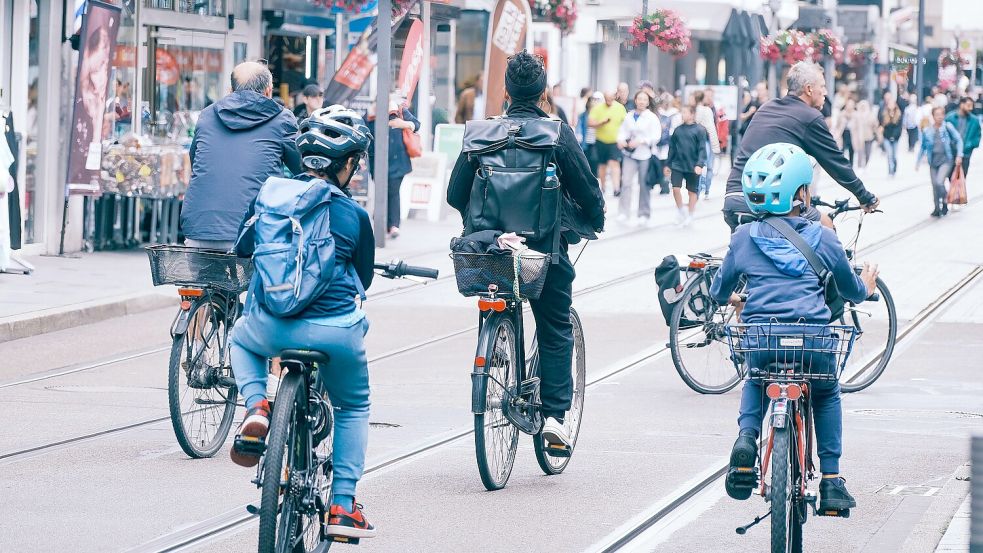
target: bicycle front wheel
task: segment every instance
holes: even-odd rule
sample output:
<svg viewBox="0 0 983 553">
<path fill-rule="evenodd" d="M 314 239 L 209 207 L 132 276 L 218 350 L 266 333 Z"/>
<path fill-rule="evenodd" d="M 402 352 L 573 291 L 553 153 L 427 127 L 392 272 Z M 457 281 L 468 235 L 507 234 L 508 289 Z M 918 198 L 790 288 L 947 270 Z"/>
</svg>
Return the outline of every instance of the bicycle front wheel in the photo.
<svg viewBox="0 0 983 553">
<path fill-rule="evenodd" d="M 884 282 L 879 277 L 875 283 L 879 297 L 877 302 L 867 302 L 857 305 L 848 303 L 839 323 L 856 327 L 854 346 L 849 359 L 841 377 L 840 385 L 841 391 L 847 393 L 860 391 L 870 386 L 882 375 L 891 359 L 897 336 L 898 325 L 897 314 L 893 298 Z"/>
<path fill-rule="evenodd" d="M 579 316 L 575 310 L 571 308 L 570 318 L 573 326 L 573 335 L 574 339 L 571 368 L 572 372 L 573 389 L 570 408 L 567 413 L 563 423 L 571 441 L 571 451 L 575 448 L 580 429 L 583 411 L 584 396 L 586 388 L 586 367 L 585 344 L 582 326 Z M 572 457 L 556 457 L 547 453 L 546 444 L 540 432 L 533 436 L 534 448 L 538 464 L 545 474 L 554 475 L 563 472 Z M 533 356 L 534 362 L 539 362 L 538 348 Z"/>
<path fill-rule="evenodd" d="M 310 433 L 307 424 L 307 416 L 298 411 L 298 403 L 304 396 L 305 383 L 301 374 L 288 372 L 280 384 L 271 419 L 271 426 L 267 438 L 267 448 L 263 457 L 261 503 L 259 517 L 258 549 L 260 553 L 301 553 L 313 551 L 321 541 L 321 520 L 323 516 L 323 505 L 304 505 L 304 495 L 309 491 L 307 486 L 311 471 L 320 468 L 310 463 L 311 455 Z"/>
<path fill-rule="evenodd" d="M 482 329 L 482 338 L 479 342 L 478 357 L 484 360 L 484 367 L 476 365 L 476 372 L 484 373 L 474 379 L 475 397 L 483 398 L 484 410 L 474 415 L 474 428 L 477 463 L 482 483 L 488 491 L 501 489 L 506 485 L 513 467 L 518 441 L 518 429 L 505 417 L 504 406 L 517 393 L 517 345 L 514 324 L 507 314 L 489 316 Z"/>
<path fill-rule="evenodd" d="M 229 359 L 228 330 L 222 305 L 215 302 L 203 302 L 195 305 L 189 315 L 191 321 L 187 330 L 174 338 L 169 361 L 168 396 L 171 422 L 177 440 L 183 451 L 192 458 L 212 457 L 223 446 L 233 422 L 238 391 L 235 384 Z"/>
<path fill-rule="evenodd" d="M 770 463 L 772 472 L 771 481 L 770 500 L 772 504 L 771 541 L 771 553 L 792 553 L 794 549 L 793 545 L 796 522 L 799 522 L 795 512 L 793 479 L 791 434 L 788 428 L 773 428 L 773 446 Z"/>
<path fill-rule="evenodd" d="M 725 325 L 737 322 L 734 308 L 728 305 L 718 306 L 709 296 L 709 279 L 702 274 L 693 277 L 687 283 L 671 315 L 668 346 L 676 369 L 683 381 L 693 390 L 702 394 L 722 394 L 734 388 L 741 380 L 743 375 L 735 367 L 731 359 L 731 354 L 725 338 Z"/>
</svg>

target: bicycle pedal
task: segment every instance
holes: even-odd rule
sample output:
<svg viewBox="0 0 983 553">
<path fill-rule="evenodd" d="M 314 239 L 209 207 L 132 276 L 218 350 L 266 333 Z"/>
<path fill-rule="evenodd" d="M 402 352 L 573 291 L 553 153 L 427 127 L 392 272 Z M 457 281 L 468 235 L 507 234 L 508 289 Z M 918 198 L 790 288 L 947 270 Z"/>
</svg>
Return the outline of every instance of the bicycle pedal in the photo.
<svg viewBox="0 0 983 553">
<path fill-rule="evenodd" d="M 824 516 L 846 518 L 850 518 L 850 509 L 844 509 L 840 510 L 834 509 L 826 509 L 818 511 L 818 516 Z"/>
<path fill-rule="evenodd" d="M 244 454 L 256 456 L 262 456 L 265 452 L 266 446 L 265 442 L 262 438 L 237 435 L 234 442 L 234 449 Z"/>
<path fill-rule="evenodd" d="M 356 538 L 344 536 L 330 535 L 329 534 L 328 539 L 333 542 L 340 543 L 355 545 L 359 545 L 360 538 Z"/>
<path fill-rule="evenodd" d="M 547 443 L 546 446 L 545 451 L 549 456 L 556 457 L 567 458 L 571 457 L 572 453 L 572 449 L 562 444 L 555 444 Z"/>
<path fill-rule="evenodd" d="M 727 478 L 731 482 L 733 486 L 741 488 L 742 487 L 753 488 L 758 485 L 758 471 L 757 467 L 732 467 L 729 471 Z"/>
</svg>

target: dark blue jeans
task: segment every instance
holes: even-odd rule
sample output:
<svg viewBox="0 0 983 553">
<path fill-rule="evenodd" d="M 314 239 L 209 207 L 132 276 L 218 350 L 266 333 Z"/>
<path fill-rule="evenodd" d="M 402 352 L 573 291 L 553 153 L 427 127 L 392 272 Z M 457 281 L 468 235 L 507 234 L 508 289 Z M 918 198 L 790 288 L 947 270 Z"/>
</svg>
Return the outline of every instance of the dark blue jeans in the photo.
<svg viewBox="0 0 983 553">
<path fill-rule="evenodd" d="M 839 383 L 835 380 L 812 380 L 809 387 L 815 424 L 817 451 L 820 461 L 820 469 L 823 474 L 839 473 L 839 461 L 842 451 L 842 414 Z M 762 381 L 758 380 L 746 380 L 743 390 L 738 421 L 741 430 L 750 429 L 760 432 L 764 414 L 767 408 L 768 400 L 763 393 Z"/>
</svg>

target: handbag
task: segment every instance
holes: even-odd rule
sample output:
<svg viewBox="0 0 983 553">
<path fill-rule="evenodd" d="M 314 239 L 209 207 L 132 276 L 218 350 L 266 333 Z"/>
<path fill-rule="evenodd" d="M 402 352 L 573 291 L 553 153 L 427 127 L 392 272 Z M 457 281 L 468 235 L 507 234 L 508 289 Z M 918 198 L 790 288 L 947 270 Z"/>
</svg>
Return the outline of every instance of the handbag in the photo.
<svg viewBox="0 0 983 553">
<path fill-rule="evenodd" d="M 968 203 L 968 199 L 965 178 L 961 165 L 957 165 L 950 178 L 950 185 L 947 199 L 947 203 L 955 205 L 964 205 Z"/>
<path fill-rule="evenodd" d="M 831 313 L 831 321 L 841 318 L 844 312 L 845 302 L 837 288 L 833 274 L 815 252 L 795 230 L 782 219 L 775 217 L 768 217 L 761 221 L 772 227 L 790 241 L 792 245 L 802 253 L 806 260 L 818 276 L 824 291 L 824 300 Z"/>
<path fill-rule="evenodd" d="M 407 153 L 410 158 L 417 158 L 421 156 L 423 151 L 421 137 L 411 129 L 403 129 L 402 134 L 403 142 L 406 149 Z"/>
</svg>

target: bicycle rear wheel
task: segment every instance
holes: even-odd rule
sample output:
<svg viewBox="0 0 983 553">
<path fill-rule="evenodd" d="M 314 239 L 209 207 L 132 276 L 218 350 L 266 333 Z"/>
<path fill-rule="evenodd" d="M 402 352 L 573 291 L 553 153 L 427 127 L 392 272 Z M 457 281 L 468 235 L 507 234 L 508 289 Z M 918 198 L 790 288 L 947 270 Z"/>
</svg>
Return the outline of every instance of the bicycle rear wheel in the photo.
<svg viewBox="0 0 983 553">
<path fill-rule="evenodd" d="M 476 360 L 476 372 L 483 373 L 474 380 L 474 396 L 483 399 L 484 411 L 474 415 L 474 424 L 476 455 L 479 473 L 483 484 L 488 491 L 501 489 L 506 485 L 513 467 L 518 441 L 518 430 L 505 416 L 503 407 L 517 392 L 517 353 L 516 332 L 512 321 L 508 314 L 497 314 L 489 317 L 484 324 L 479 342 L 478 357 L 485 360 L 482 368 Z"/>
<path fill-rule="evenodd" d="M 260 553 L 302 553 L 312 551 L 321 543 L 321 520 L 323 516 L 323 504 L 305 507 L 302 502 L 312 470 L 318 470 L 318 466 L 311 464 L 311 446 L 306 414 L 298 411 L 298 403 L 306 395 L 304 391 L 305 383 L 302 374 L 288 372 L 281 382 L 271 420 L 271 425 L 267 440 L 267 448 L 263 458 L 262 476 L 263 480 L 259 518 L 258 549 Z"/>
<path fill-rule="evenodd" d="M 566 415 L 564 424 L 571 441 L 571 451 L 575 448 L 582 420 L 584 397 L 586 388 L 585 343 L 582 326 L 579 316 L 575 310 L 571 308 L 570 318 L 573 325 L 574 346 L 572 357 L 572 370 L 573 390 L 571 406 Z M 533 436 L 534 448 L 538 464 L 545 474 L 554 475 L 563 472 L 572 457 L 551 456 L 547 453 L 545 441 L 540 432 Z M 538 347 L 533 356 L 533 363 L 538 363 L 539 359 Z"/>
<path fill-rule="evenodd" d="M 771 541 L 771 553 L 793 553 L 793 536 L 798 519 L 794 503 L 793 466 L 791 434 L 788 428 L 774 428 L 773 443 L 770 465 L 772 473 L 771 480 L 770 500 L 772 504 Z"/>
<path fill-rule="evenodd" d="M 731 354 L 725 338 L 725 325 L 737 322 L 734 308 L 728 305 L 720 307 L 709 297 L 709 280 L 702 274 L 693 277 L 688 281 L 671 315 L 668 346 L 676 369 L 683 381 L 693 390 L 702 394 L 722 394 L 734 388 L 741 380 L 743 375 L 736 369 L 730 358 Z"/>
<path fill-rule="evenodd" d="M 839 319 L 840 324 L 851 325 L 856 328 L 856 336 L 852 352 L 841 377 L 840 386 L 842 392 L 848 393 L 860 391 L 870 386 L 882 375 L 891 359 L 897 336 L 898 325 L 897 314 L 893 298 L 884 282 L 878 278 L 876 284 L 879 300 L 875 302 L 865 302 L 859 305 L 848 303 L 843 316 Z"/>
<path fill-rule="evenodd" d="M 192 458 L 212 457 L 223 446 L 233 422 L 238 394 L 229 360 L 228 329 L 223 306 L 215 301 L 196 303 L 189 315 L 191 323 L 184 333 L 174 338 L 169 361 L 168 388 L 169 410 L 174 433 L 183 451 Z"/>
</svg>

